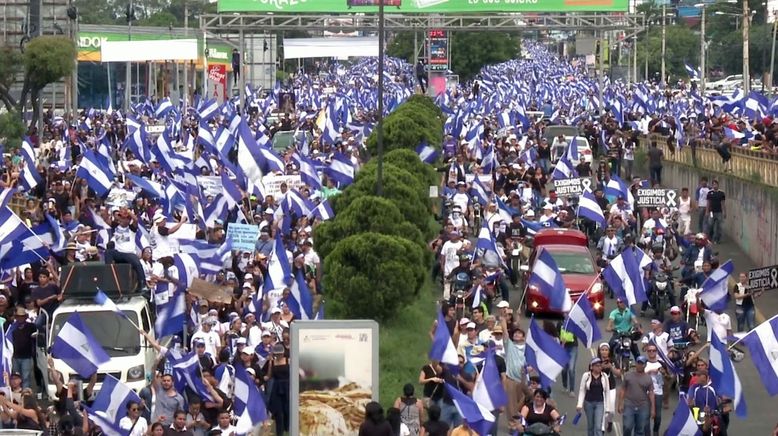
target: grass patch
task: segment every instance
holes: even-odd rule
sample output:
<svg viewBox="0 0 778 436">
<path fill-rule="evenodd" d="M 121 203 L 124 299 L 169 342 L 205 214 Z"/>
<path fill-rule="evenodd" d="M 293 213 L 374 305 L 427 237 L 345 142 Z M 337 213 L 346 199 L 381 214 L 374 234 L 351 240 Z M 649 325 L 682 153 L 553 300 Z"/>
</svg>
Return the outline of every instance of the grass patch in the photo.
<svg viewBox="0 0 778 436">
<path fill-rule="evenodd" d="M 385 410 L 392 406 L 395 399 L 402 394 L 402 387 L 407 383 L 412 383 L 416 388 L 416 396 L 421 398 L 421 387 L 418 383 L 418 376 L 422 367 L 428 360 L 427 356 L 431 345 L 428 332 L 435 318 L 436 303 L 441 294 L 439 288 L 433 284 L 432 280 L 428 279 L 415 302 L 405 308 L 393 319 L 380 327 L 380 402 Z"/>
</svg>

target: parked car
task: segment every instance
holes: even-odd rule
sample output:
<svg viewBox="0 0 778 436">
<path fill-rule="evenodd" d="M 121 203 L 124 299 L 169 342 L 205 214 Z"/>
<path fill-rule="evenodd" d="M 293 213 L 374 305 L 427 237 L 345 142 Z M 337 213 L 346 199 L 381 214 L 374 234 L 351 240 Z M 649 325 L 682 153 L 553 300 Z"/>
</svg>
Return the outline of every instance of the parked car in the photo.
<svg viewBox="0 0 778 436">
<path fill-rule="evenodd" d="M 588 239 L 583 232 L 573 229 L 554 229 L 542 229 L 535 235 L 533 248 L 528 263 L 522 266 L 523 276 L 523 282 L 525 286 L 524 309 L 527 315 L 534 314 L 560 314 L 549 309 L 548 300 L 537 288 L 528 284 L 528 280 L 532 272 L 538 255 L 545 250 L 550 253 L 562 275 L 566 290 L 574 303 L 588 289 L 587 296 L 598 319 L 602 319 L 604 315 L 605 303 L 603 288 L 594 259 L 588 247 Z"/>
<path fill-rule="evenodd" d="M 743 77 L 740 73 L 736 75 L 730 75 L 720 80 L 709 82 L 706 86 L 706 88 L 719 90 L 726 89 L 733 89 L 735 86 L 740 85 L 742 86 L 743 81 Z"/>
</svg>

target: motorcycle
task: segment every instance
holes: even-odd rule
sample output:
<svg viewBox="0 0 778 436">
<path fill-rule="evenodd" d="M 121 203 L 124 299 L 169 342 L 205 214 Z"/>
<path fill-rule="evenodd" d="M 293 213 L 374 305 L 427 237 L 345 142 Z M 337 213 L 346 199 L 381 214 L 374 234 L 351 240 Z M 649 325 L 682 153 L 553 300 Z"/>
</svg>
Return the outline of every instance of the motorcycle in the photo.
<svg viewBox="0 0 778 436">
<path fill-rule="evenodd" d="M 728 349 L 731 359 L 735 362 L 741 362 L 745 357 L 745 353 L 742 348 L 741 348 L 735 343 L 729 346 Z M 735 333 L 734 335 L 739 341 L 747 333 Z"/>
<path fill-rule="evenodd" d="M 471 227 L 474 229 L 480 229 L 481 225 L 481 219 L 482 215 L 481 204 L 477 202 L 474 202 L 473 207 L 473 223 Z"/>
<path fill-rule="evenodd" d="M 524 250 L 524 247 L 520 240 L 511 238 L 509 256 L 509 266 L 512 272 L 511 279 L 511 283 L 515 286 L 518 282 L 519 274 L 522 261 L 522 254 Z"/>
<path fill-rule="evenodd" d="M 686 321 L 688 325 L 692 326 L 692 317 L 694 320 L 694 329 L 697 330 L 699 329 L 701 315 L 697 303 L 699 293 L 703 290 L 700 288 L 689 288 L 686 292 L 683 303 L 686 316 Z"/>
<path fill-rule="evenodd" d="M 639 331 L 634 330 L 626 333 L 619 333 L 618 340 L 614 352 L 614 359 L 617 367 L 623 372 L 628 371 L 632 363 L 632 348 L 635 341 L 639 340 L 642 335 Z"/>
<path fill-rule="evenodd" d="M 670 281 L 668 275 L 663 272 L 657 272 L 652 279 L 652 290 L 651 295 L 652 299 L 651 304 L 655 312 L 656 317 L 660 322 L 664 322 L 665 318 L 665 311 L 669 305 L 670 297 L 670 293 L 672 289 L 669 285 Z"/>
<path fill-rule="evenodd" d="M 693 416 L 696 416 L 695 422 L 700 428 L 703 434 L 709 434 L 712 436 L 718 436 L 726 433 L 726 429 L 721 415 L 731 412 L 732 408 L 732 401 L 728 399 L 729 400 L 724 400 L 715 408 L 706 412 L 702 409 L 695 407 L 692 408 Z"/>
</svg>

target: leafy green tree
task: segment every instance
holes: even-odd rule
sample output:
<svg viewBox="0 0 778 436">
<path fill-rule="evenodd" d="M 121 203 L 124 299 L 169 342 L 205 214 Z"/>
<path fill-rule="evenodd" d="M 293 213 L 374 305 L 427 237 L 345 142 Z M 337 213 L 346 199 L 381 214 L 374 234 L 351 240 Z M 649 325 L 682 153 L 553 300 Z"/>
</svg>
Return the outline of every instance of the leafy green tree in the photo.
<svg viewBox="0 0 778 436">
<path fill-rule="evenodd" d="M 460 80 L 465 81 L 475 76 L 483 66 L 502 62 L 518 57 L 520 50 L 520 37 L 515 33 L 491 31 L 489 32 L 450 32 L 451 69 L 460 76 Z M 414 32 L 401 32 L 394 35 L 388 47 L 387 53 L 391 56 L 402 58 L 410 62 L 415 63 L 413 50 L 414 46 Z M 418 39 L 419 47 L 424 43 L 424 34 L 419 32 Z"/>
<path fill-rule="evenodd" d="M 439 146 L 442 142 L 443 122 L 442 113 L 429 98 L 423 97 L 413 98 L 399 106 L 396 110 L 386 117 L 383 123 L 384 139 L 384 152 L 402 148 L 415 150 L 418 145 L 424 142 L 433 146 Z M 375 128 L 367 140 L 367 151 L 372 156 L 377 155 L 377 132 Z"/>
<path fill-rule="evenodd" d="M 684 67 L 684 61 L 699 65 L 700 39 L 691 29 L 683 25 L 666 25 L 666 51 L 665 62 L 667 74 L 676 77 L 688 77 Z M 661 47 L 662 35 L 661 26 L 650 29 L 646 40 L 638 41 L 638 67 L 642 69 L 648 59 L 649 76 L 661 71 Z"/>
<path fill-rule="evenodd" d="M 25 133 L 25 127 L 21 120 L 20 115 L 14 111 L 8 111 L 0 115 L 0 144 L 3 144 L 6 151 L 18 148 L 21 144 L 22 137 Z"/>
<path fill-rule="evenodd" d="M 443 134 L 442 128 L 436 129 L 438 123 L 422 117 L 414 117 L 410 111 L 402 111 L 404 112 L 393 113 L 384 120 L 382 125 L 384 134 L 383 138 L 384 152 L 400 148 L 414 149 L 423 142 L 433 145 L 442 144 Z M 376 156 L 378 152 L 377 143 L 377 134 L 375 128 L 368 138 L 366 145 L 368 153 L 372 156 Z"/>
<path fill-rule="evenodd" d="M 514 34 L 506 32 L 491 31 L 489 32 L 453 32 L 450 42 L 452 69 L 460 77 L 460 81 L 465 81 L 474 77 L 484 66 L 503 62 L 518 57 L 520 53 L 520 38 Z"/>
<path fill-rule="evenodd" d="M 18 51 L 11 47 L 5 47 L 0 48 L 0 74 L 0 101 L 2 101 L 8 111 L 15 111 L 17 106 L 17 102 L 11 94 L 10 90 L 15 81 L 17 74 L 21 72 L 23 68 L 22 61 L 22 54 Z"/>
<path fill-rule="evenodd" d="M 384 155 L 384 162 L 390 164 L 397 166 L 407 171 L 416 178 L 422 187 L 427 187 L 430 185 L 439 185 L 439 177 L 432 166 L 422 162 L 416 152 L 409 149 L 396 149 L 389 152 Z M 371 160 L 367 165 L 373 165 Z"/>
<path fill-rule="evenodd" d="M 355 199 L 345 210 L 338 212 L 334 219 L 322 223 L 315 228 L 314 239 L 317 253 L 324 258 L 328 257 L 337 243 L 346 237 L 361 233 L 370 232 L 405 238 L 417 244 L 420 248 L 425 249 L 425 244 L 421 232 L 412 224 L 406 221 L 395 204 L 383 198 L 370 195 L 366 195 Z"/>
<path fill-rule="evenodd" d="M 400 211 L 404 219 L 417 227 L 426 238 L 432 235 L 431 222 L 431 215 L 428 201 L 421 201 L 420 187 L 408 172 L 392 165 L 384 165 L 383 180 L 383 193 L 385 198 L 393 203 Z M 355 182 L 332 200 L 334 209 L 337 214 L 346 209 L 360 197 L 371 195 L 375 192 L 376 172 L 367 170 L 360 172 Z"/>
<path fill-rule="evenodd" d="M 37 110 L 40 93 L 47 85 L 55 82 L 71 74 L 74 68 L 74 61 L 77 53 L 75 45 L 70 38 L 62 36 L 41 36 L 31 40 L 25 49 L 23 56 L 23 62 L 25 74 L 24 83 L 20 99 L 18 103 L 19 111 L 26 105 L 28 96 L 34 109 L 31 125 L 35 125 L 40 115 Z"/>
<path fill-rule="evenodd" d="M 413 190 L 414 196 L 407 200 L 423 204 L 428 204 L 428 187 L 413 174 L 409 171 L 401 167 L 385 161 L 384 162 L 383 170 L 384 174 L 389 173 L 401 183 Z M 355 182 L 359 182 L 362 178 L 375 178 L 375 174 L 377 170 L 377 159 L 373 159 L 361 168 L 356 177 Z"/>
<path fill-rule="evenodd" d="M 419 290 L 423 284 L 426 271 L 423 260 L 423 251 L 417 244 L 400 237 L 368 232 L 354 235 L 339 241 L 330 255 L 326 258 L 323 282 L 328 294 L 327 306 L 329 311 L 335 318 L 358 319 L 374 319 L 378 321 L 387 321 L 416 298 Z"/>
<path fill-rule="evenodd" d="M 442 122 L 446 121 L 445 120 L 443 113 L 439 106 L 435 103 L 433 99 L 428 96 L 420 94 L 414 94 L 407 99 L 402 105 L 417 105 L 422 107 L 427 111 L 431 113 Z"/>
</svg>

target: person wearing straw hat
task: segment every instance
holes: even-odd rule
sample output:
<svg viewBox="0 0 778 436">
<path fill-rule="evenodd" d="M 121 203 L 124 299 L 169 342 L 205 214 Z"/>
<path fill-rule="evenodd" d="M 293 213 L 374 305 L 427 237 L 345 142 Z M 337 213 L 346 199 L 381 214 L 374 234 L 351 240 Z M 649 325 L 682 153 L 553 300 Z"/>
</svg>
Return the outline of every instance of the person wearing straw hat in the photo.
<svg viewBox="0 0 778 436">
<path fill-rule="evenodd" d="M 49 248 L 49 254 L 63 267 L 70 264 L 78 262 L 77 255 L 77 242 L 70 242 L 66 245 L 64 254 L 58 254 L 53 250 Z"/>
</svg>

